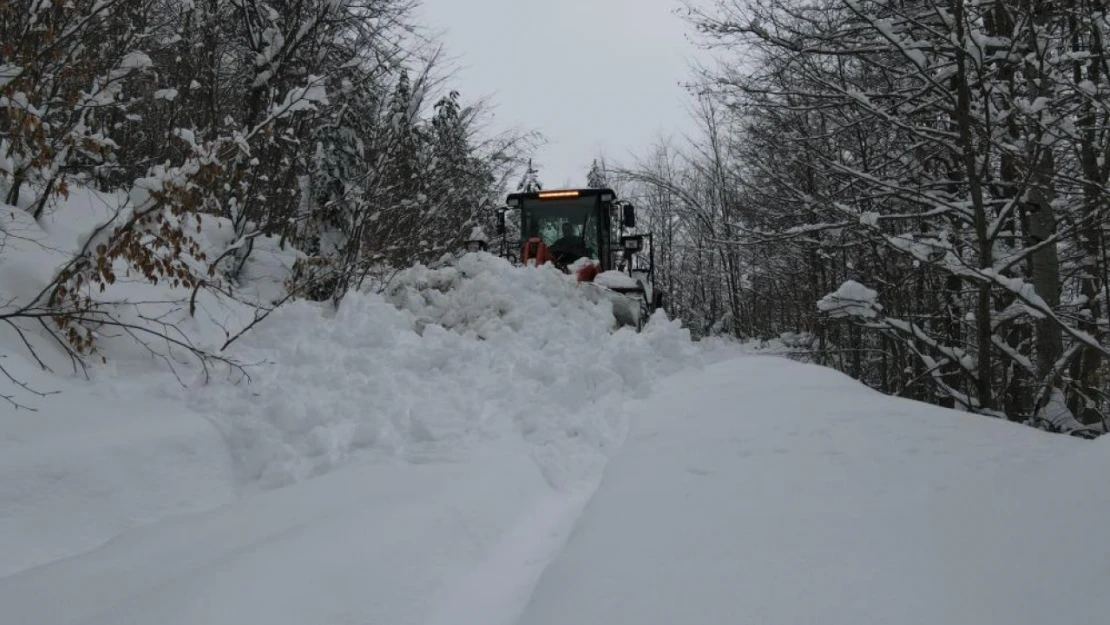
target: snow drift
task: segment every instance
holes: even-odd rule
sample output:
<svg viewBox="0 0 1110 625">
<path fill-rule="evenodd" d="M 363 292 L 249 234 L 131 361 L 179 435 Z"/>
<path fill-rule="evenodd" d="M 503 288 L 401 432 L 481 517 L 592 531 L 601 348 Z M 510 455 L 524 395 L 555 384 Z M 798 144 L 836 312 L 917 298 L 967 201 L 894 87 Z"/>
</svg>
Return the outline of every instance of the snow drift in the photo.
<svg viewBox="0 0 1110 625">
<path fill-rule="evenodd" d="M 253 372 L 254 382 L 244 386 L 221 385 L 182 393 L 181 399 L 213 420 L 226 436 L 238 467 L 241 485 L 280 486 L 322 474 L 357 457 L 395 456 L 424 461 L 450 458 L 479 442 L 504 436 L 524 437 L 551 483 L 561 484 L 592 472 L 625 427 L 604 404 L 647 392 L 655 377 L 691 363 L 696 354 L 685 329 L 659 314 L 639 334 L 630 329 L 614 330 L 610 304 L 571 277 L 547 268 L 516 267 L 487 253 L 466 254 L 453 265 L 433 270 L 422 266 L 403 271 L 381 293 L 349 293 L 332 316 L 320 305 L 301 301 L 287 306 L 236 345 L 235 355 L 244 361 L 269 363 Z"/>
<path fill-rule="evenodd" d="M 41 372 L 12 333 L 0 334 L 7 369 L 36 388 L 61 394 L 32 399 L 38 414 L 0 407 L 0 462 L 6 478 L 0 485 L 0 575 L 92 549 L 120 533 L 167 517 L 213 509 L 250 492 L 291 485 L 357 462 L 458 462 L 478 446 L 514 440 L 552 486 L 571 488 L 576 480 L 593 479 L 628 423 L 619 407 L 625 398 L 645 394 L 656 377 L 697 360 L 687 333 L 676 323 L 657 317 L 641 333 L 613 328 L 612 304 L 572 278 L 548 268 L 521 268 L 482 252 L 436 269 L 420 266 L 401 272 L 388 284 L 347 295 L 338 308 L 302 300 L 285 305 L 228 348 L 224 355 L 245 364 L 250 381 L 227 367 L 211 366 L 209 384 L 189 358 L 163 360 L 125 336 L 101 336 L 104 361 L 88 370 L 95 384 L 67 374 L 68 362 L 44 340 L 35 345 L 56 373 Z M 201 291 L 195 317 L 188 314 L 190 292 L 123 277 L 100 297 L 124 319 L 175 323 L 190 343 L 212 350 L 253 320 L 256 311 L 244 303 L 274 301 L 297 254 L 260 237 L 232 297 Z M 79 189 L 38 224 L 18 208 L 6 207 L 4 263 L 0 264 L 0 293 L 10 298 L 35 293 L 86 232 L 107 220 L 124 197 Z M 235 244 L 228 222 L 205 218 L 197 235 L 211 258 Z"/>
</svg>

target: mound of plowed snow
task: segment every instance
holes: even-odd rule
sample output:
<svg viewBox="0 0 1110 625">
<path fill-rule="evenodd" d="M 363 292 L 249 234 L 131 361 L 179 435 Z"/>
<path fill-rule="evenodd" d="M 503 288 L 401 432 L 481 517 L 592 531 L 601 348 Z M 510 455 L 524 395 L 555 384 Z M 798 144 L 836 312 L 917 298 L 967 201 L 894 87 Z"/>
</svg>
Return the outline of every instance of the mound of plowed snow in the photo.
<svg viewBox="0 0 1110 625">
<path fill-rule="evenodd" d="M 435 269 L 418 266 L 399 273 L 385 292 L 386 299 L 417 317 L 418 326 L 434 324 L 483 339 L 516 335 L 536 345 L 569 340 L 599 340 L 613 329 L 615 321 L 612 304 L 595 285 L 580 282 L 548 265 L 533 267 L 514 267 L 504 259 L 488 254 L 467 254 L 451 266 Z"/>
<path fill-rule="evenodd" d="M 645 392 L 656 375 L 689 364 L 696 354 L 684 328 L 659 314 L 640 332 L 614 328 L 611 304 L 592 286 L 549 268 L 516 267 L 490 254 L 469 254 L 444 269 L 417 267 L 401 272 L 382 293 L 350 293 L 332 316 L 320 305 L 299 301 L 279 311 L 235 346 L 234 356 L 243 361 L 268 363 L 251 371 L 250 385 L 220 385 L 191 389 L 184 395 L 194 408 L 210 417 L 227 436 L 242 485 L 280 486 L 322 474 L 357 457 L 400 457 L 422 461 L 451 460 L 479 441 L 508 436 L 526 439 L 548 480 L 557 485 L 591 473 L 624 430 L 620 401 Z"/>
</svg>

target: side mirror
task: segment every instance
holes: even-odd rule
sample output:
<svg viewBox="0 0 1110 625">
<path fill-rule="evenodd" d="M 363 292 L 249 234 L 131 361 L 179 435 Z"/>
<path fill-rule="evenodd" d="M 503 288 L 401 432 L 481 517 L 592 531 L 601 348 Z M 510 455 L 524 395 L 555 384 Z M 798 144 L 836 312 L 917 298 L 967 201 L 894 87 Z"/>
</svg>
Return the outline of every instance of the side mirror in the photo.
<svg viewBox="0 0 1110 625">
<path fill-rule="evenodd" d="M 497 235 L 504 235 L 506 232 L 506 227 L 505 212 L 502 210 L 498 212 L 496 229 Z"/>
<path fill-rule="evenodd" d="M 623 225 L 628 228 L 634 228 L 636 224 L 635 213 L 635 209 L 633 205 L 629 204 L 625 204 L 623 207 Z"/>
</svg>

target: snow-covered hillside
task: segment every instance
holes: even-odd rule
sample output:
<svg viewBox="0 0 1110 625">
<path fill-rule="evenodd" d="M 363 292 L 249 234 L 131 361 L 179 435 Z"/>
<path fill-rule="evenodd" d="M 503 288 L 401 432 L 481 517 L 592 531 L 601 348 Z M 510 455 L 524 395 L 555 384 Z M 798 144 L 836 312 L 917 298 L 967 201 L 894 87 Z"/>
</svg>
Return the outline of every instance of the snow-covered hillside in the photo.
<svg viewBox="0 0 1110 625">
<path fill-rule="evenodd" d="M 1110 550 L 1102 546 L 1110 502 L 1092 479 L 1110 469 L 1108 446 L 887 397 L 826 369 L 750 354 L 721 343 L 694 343 L 678 324 L 655 316 L 640 333 L 615 327 L 610 303 L 591 286 L 548 268 L 518 268 L 487 254 L 470 254 L 445 267 L 404 270 L 387 285 L 346 296 L 337 310 L 305 301 L 285 305 L 229 347 L 227 355 L 248 364 L 249 382 L 216 365 L 207 384 L 187 360 L 174 368 L 121 337 L 105 337 L 107 363 L 92 365 L 90 382 L 69 373 L 44 341 L 39 347 L 57 373 L 42 372 L 11 334 L 0 335 L 6 369 L 35 388 L 61 392 L 34 400 L 35 413 L 0 406 L 0 602 L 5 624 L 279 624 L 501 625 L 541 623 L 987 623 L 1100 622 L 1099 591 L 1110 577 Z M 251 308 L 207 294 L 195 317 L 183 313 L 179 291 L 124 282 L 104 294 L 139 321 L 174 318 L 191 341 L 212 346 L 251 319 Z M 288 253 L 262 240 L 258 259 L 239 286 L 271 298 L 290 262 Z M 48 255 L 77 235 L 23 221 L 19 242 Z M 0 269 L 0 290 L 18 296 L 45 279 L 18 262 Z M 217 252 L 232 243 L 207 230 L 205 243 Z"/>
</svg>

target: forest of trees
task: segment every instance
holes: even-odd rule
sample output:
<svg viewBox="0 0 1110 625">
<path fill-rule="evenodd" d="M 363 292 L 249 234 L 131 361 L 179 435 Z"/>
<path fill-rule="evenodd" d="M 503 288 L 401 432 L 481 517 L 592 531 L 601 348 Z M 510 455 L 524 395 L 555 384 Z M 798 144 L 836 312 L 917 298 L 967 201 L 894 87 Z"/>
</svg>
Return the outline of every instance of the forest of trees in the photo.
<svg viewBox="0 0 1110 625">
<path fill-rule="evenodd" d="M 493 134 L 484 125 L 485 103 L 464 103 L 440 59 L 440 49 L 413 20 L 414 0 L 245 0 L 52 2 L 48 0 L 1 0 L 0 5 L 0 171 L 7 204 L 29 205 L 36 218 L 73 180 L 105 190 L 145 187 L 157 191 L 135 214 L 158 219 L 168 208 L 230 218 L 244 244 L 224 269 L 232 276 L 258 234 L 277 235 L 335 267 L 336 293 L 357 273 L 360 260 L 422 260 L 455 248 L 469 232 L 465 227 L 497 201 L 530 145 L 530 134 Z"/>
<path fill-rule="evenodd" d="M 93 300 L 99 286 L 114 282 L 121 260 L 131 273 L 195 290 L 234 286 L 259 236 L 273 237 L 305 254 L 297 267 L 291 291 L 316 299 L 337 301 L 376 268 L 423 262 L 458 250 L 476 226 L 489 219 L 533 143 L 533 134 L 490 129 L 487 103 L 465 101 L 434 37 L 415 21 L 416 0 L 100 0 L 96 1 L 0 0 L 0 199 L 41 221 L 74 185 L 123 194 L 129 201 L 91 235 L 39 295 L 3 305 L 0 322 L 22 334 L 40 324 L 76 357 L 91 346 L 94 329 L 120 322 Z M 189 226 L 209 216 L 231 223 L 234 244 L 217 258 L 204 258 Z"/>
<path fill-rule="evenodd" d="M 667 141 L 619 172 L 625 197 L 634 197 L 657 241 L 658 274 L 676 315 L 696 333 L 781 340 L 820 363 L 837 368 L 883 392 L 1080 435 L 1105 432 L 1110 404 L 1110 361 L 1106 347 L 1108 286 L 1107 180 L 1110 169 L 1110 70 L 1106 49 L 1110 27 L 1104 2 L 921 0 L 722 0 L 690 4 L 686 16 L 717 63 L 698 70 L 693 85 L 698 134 L 685 145 Z"/>
</svg>

